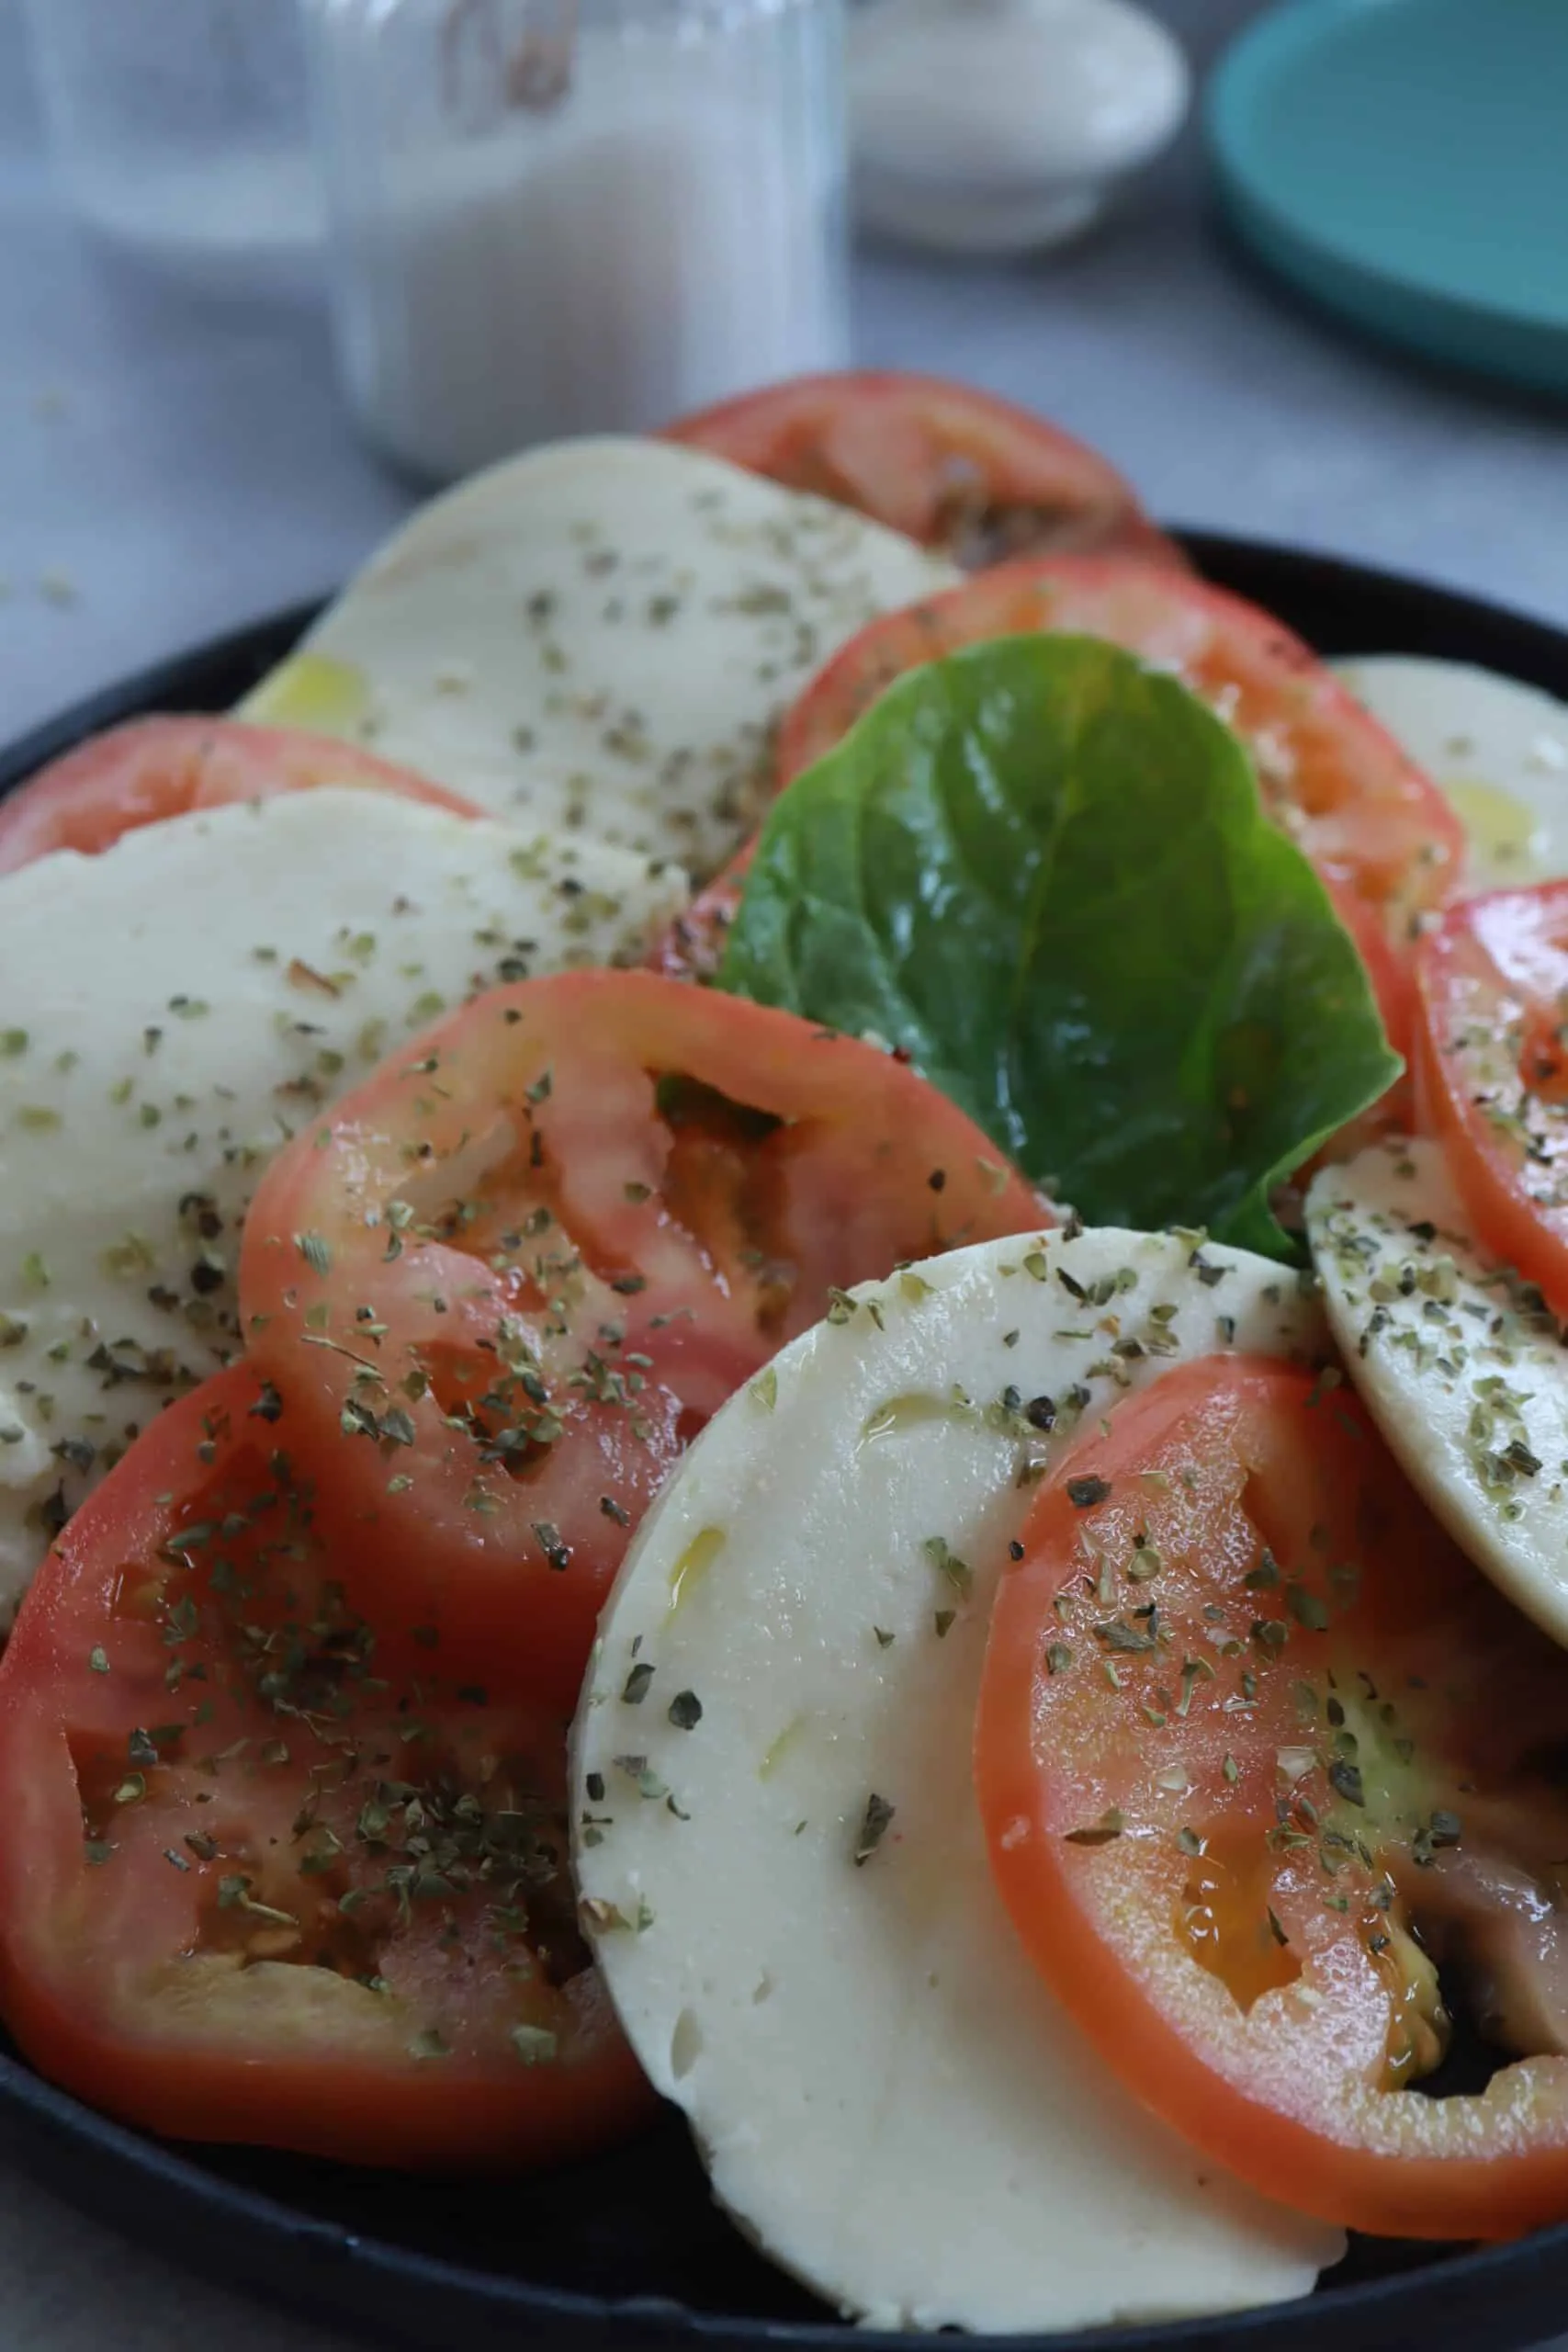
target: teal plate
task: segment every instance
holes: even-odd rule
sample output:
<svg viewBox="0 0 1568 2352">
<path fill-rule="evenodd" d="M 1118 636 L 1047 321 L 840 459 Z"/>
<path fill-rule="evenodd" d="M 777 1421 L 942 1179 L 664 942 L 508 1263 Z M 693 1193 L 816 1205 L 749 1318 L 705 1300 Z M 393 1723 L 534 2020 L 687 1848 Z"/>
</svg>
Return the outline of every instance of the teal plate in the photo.
<svg viewBox="0 0 1568 2352">
<path fill-rule="evenodd" d="M 1288 0 L 1244 31 L 1219 63 L 1207 92 L 1207 130 L 1222 204 L 1243 242 L 1280 277 L 1366 332 L 1435 359 L 1545 391 L 1568 392 L 1568 0 Z"/>
</svg>

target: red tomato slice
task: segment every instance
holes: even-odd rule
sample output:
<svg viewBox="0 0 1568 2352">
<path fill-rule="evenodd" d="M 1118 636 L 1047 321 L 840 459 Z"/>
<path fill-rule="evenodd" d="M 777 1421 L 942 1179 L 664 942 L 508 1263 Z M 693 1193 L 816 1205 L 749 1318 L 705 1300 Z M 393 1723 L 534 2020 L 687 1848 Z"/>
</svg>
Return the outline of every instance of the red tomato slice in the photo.
<svg viewBox="0 0 1568 2352">
<path fill-rule="evenodd" d="M 137 828 L 194 810 L 325 786 L 377 791 L 440 807 L 469 818 L 482 813 L 471 803 L 415 774 L 331 737 L 214 718 L 172 717 L 137 719 L 96 737 L 51 763 L 0 804 L 0 872 L 11 871 L 51 852 L 66 849 L 96 855 Z"/>
<path fill-rule="evenodd" d="M 247 1370 L 232 1368 L 167 1408 L 75 1514 L 37 1577 L 0 1666 L 0 2011 L 27 2054 L 51 2079 L 134 2123 L 174 2137 L 253 2142 L 356 2163 L 400 2166 L 551 2160 L 618 2137 L 652 2105 L 579 1932 L 569 1870 L 563 1725 L 500 1687 L 455 1689 L 436 1648 L 380 1641 L 347 1609 L 293 1468 L 292 1415 Z"/>
<path fill-rule="evenodd" d="M 1103 458 L 1029 412 L 986 393 L 931 377 L 860 370 L 802 378 L 716 405 L 668 426 L 663 436 L 700 447 L 794 489 L 826 496 L 943 552 L 968 570 L 1027 551 L 1112 547 L 1185 569 L 1182 552 L 1146 518 L 1132 488 Z"/>
<path fill-rule="evenodd" d="M 243 1329 L 254 1360 L 298 1399 L 301 1446 L 321 1483 L 322 1505 L 352 1531 L 351 1591 L 379 1623 L 437 1623 L 450 1641 L 504 1657 L 547 1695 L 569 1704 L 581 1677 L 599 1606 L 634 1527 L 682 1448 L 732 1391 L 829 1306 L 833 1293 L 908 1259 L 1039 1225 L 1039 1201 L 957 1108 L 901 1062 L 785 1013 L 640 973 L 596 971 L 526 982 L 486 995 L 401 1052 L 275 1160 L 251 1206 L 239 1273 Z"/>
<path fill-rule="evenodd" d="M 1424 942 L 1416 964 L 1421 1018 L 1416 1069 L 1423 1125 L 1440 1137 L 1457 1184 L 1483 1240 L 1498 1258 L 1535 1282 L 1562 1312 L 1568 1301 L 1568 882 L 1558 880 L 1530 889 L 1500 891 L 1460 904 Z"/>
<path fill-rule="evenodd" d="M 1568 1706 L 1568 1660 L 1475 1575 L 1408 1488 L 1349 1393 L 1274 1363 L 1237 1358 L 1191 1363 L 1122 1404 L 1041 1488 L 993 1616 L 976 1733 L 977 1788 L 998 1885 L 1037 1968 L 1130 2087 L 1203 2151 L 1286 2204 L 1372 2233 L 1438 2238 L 1505 2236 L 1568 2214 L 1568 2064 L 1556 1907 L 1568 1838 L 1560 1761 Z M 1518 2054 L 1480 2092 L 1435 2098 L 1409 2086 L 1444 2056 L 1456 1988 L 1493 2047 Z"/>
<path fill-rule="evenodd" d="M 1104 638 L 1173 673 L 1217 709 L 1252 751 L 1269 810 L 1313 860 L 1361 944 L 1375 925 L 1389 945 L 1371 973 L 1391 1039 L 1404 1052 L 1413 1031 L 1408 953 L 1426 914 L 1445 901 L 1461 870 L 1463 829 L 1446 798 L 1307 648 L 1262 610 L 1197 580 L 1135 561 L 1087 556 L 1018 561 L 868 625 L 818 673 L 785 719 L 778 746 L 781 786 L 833 747 L 857 718 L 902 672 L 964 645 L 1013 632 L 1068 631 Z"/>
<path fill-rule="evenodd" d="M 651 969 L 674 978 L 705 980 L 715 978 L 722 962 L 728 933 L 741 901 L 747 873 L 756 847 L 755 836 L 699 892 L 654 943 L 645 959 Z"/>
</svg>

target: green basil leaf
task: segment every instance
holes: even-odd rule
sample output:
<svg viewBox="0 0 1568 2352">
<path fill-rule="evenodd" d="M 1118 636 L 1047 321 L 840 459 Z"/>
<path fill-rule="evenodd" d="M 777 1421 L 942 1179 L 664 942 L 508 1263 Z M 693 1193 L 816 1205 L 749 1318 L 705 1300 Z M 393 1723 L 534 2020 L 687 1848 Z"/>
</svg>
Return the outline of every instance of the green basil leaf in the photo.
<svg viewBox="0 0 1568 2352">
<path fill-rule="evenodd" d="M 833 752 L 791 784 L 770 813 L 728 939 L 719 985 L 853 1035 L 870 1032 L 909 1055 L 1021 1168 L 1097 1223 L 1194 1226 L 1280 1258 L 1292 1251 L 1269 1204 L 1269 1192 L 1400 1074 L 1359 956 L 1308 860 L 1263 814 L 1248 757 L 1223 722 L 1178 683 L 1100 640 L 1033 634 L 972 647 L 898 679 Z"/>
</svg>

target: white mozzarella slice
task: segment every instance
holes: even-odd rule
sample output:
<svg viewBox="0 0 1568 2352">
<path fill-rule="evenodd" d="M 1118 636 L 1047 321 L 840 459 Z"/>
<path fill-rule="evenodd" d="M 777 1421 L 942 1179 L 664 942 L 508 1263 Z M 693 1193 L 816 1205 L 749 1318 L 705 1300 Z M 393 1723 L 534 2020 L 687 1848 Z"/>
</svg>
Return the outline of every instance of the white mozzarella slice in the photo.
<svg viewBox="0 0 1568 2352">
<path fill-rule="evenodd" d="M 0 880 L 0 1624 L 8 1620 L 53 1530 L 169 1396 L 237 1352 L 233 1274 L 242 1215 L 266 1160 L 298 1124 L 360 1079 L 401 1038 L 496 979 L 632 956 L 684 898 L 683 876 L 592 842 L 550 849 L 507 828 L 383 797 L 326 789 L 180 818 L 132 832 L 102 857 L 54 854 Z"/>
<path fill-rule="evenodd" d="M 1308 1231 L 1330 1321 L 1348 1372 L 1412 1484 L 1476 1566 L 1549 1634 L 1568 1645 L 1568 1552 L 1562 1534 L 1568 1498 L 1568 1361 L 1560 1327 L 1539 1298 L 1479 1248 L 1438 1145 L 1394 1139 L 1319 1172 L 1307 1195 Z"/>
<path fill-rule="evenodd" d="M 607 1607 L 574 1733 L 574 1815 L 584 1914 L 616 2007 L 655 2086 L 686 2111 L 720 2200 L 767 2252 L 833 2303 L 875 2325 L 1019 2331 L 1214 2312 L 1303 2293 L 1343 2245 L 1338 2233 L 1266 2204 L 1192 2153 L 1120 2087 L 1032 1973 L 993 1887 L 971 1781 L 970 1748 L 990 1601 L 1031 1498 L 1029 1464 L 1048 1464 L 1081 1425 L 1182 1357 L 1228 1347 L 1316 1356 L 1326 1342 L 1318 1308 L 1293 1276 L 1257 1258 L 1181 1238 L 1103 1230 L 976 1245 L 857 1292 L 854 1310 L 802 1336 L 713 1420 L 646 1521 Z M 873 1796 L 895 1808 L 885 1834 L 860 1867 Z"/>
<path fill-rule="evenodd" d="M 1377 656 L 1335 664 L 1346 684 L 1449 796 L 1467 829 L 1469 885 L 1475 889 L 1528 884 L 1568 875 L 1568 707 L 1532 686 L 1475 666 L 1407 656 Z"/>
<path fill-rule="evenodd" d="M 304 654 L 287 663 L 242 707 L 242 715 L 346 733 L 531 830 L 577 830 L 679 861 L 699 879 L 723 862 L 752 827 L 770 790 L 773 725 L 818 666 L 871 618 L 960 577 L 902 537 L 833 504 L 783 489 L 700 452 L 649 441 L 602 437 L 542 448 L 484 472 L 426 506 L 377 555 L 309 635 Z"/>
</svg>

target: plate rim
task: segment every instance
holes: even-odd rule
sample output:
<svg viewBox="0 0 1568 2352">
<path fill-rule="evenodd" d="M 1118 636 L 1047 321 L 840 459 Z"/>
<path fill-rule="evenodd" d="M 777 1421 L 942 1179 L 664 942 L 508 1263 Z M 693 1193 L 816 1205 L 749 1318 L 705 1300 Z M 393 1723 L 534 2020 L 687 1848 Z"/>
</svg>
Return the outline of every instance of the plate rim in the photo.
<svg viewBox="0 0 1568 2352">
<path fill-rule="evenodd" d="M 1568 312 L 1555 318 L 1521 301 L 1456 290 L 1436 279 L 1392 267 L 1281 202 L 1258 168 L 1256 113 L 1260 96 L 1305 51 L 1316 47 L 1368 7 L 1370 0 L 1280 0 L 1236 32 L 1218 60 L 1203 96 L 1201 119 L 1204 144 L 1228 224 L 1244 244 L 1305 296 L 1369 334 L 1476 374 L 1552 392 L 1568 391 Z M 1416 9 L 1427 0 L 1371 0 L 1372 5 Z"/>
<path fill-rule="evenodd" d="M 0 2051 L 0 2126 L 10 2142 L 28 2138 L 46 2185 L 96 2219 L 163 2251 L 161 2239 L 135 2226 L 135 2212 L 173 2197 L 199 2213 L 207 2230 L 181 2234 L 175 2259 L 232 2288 L 247 2289 L 330 2324 L 426 2346 L 435 2302 L 472 2352 L 531 2341 L 588 2347 L 661 2343 L 780 2347 L 780 2352 L 909 2352 L 915 2333 L 863 2329 L 838 2317 L 778 2319 L 703 2311 L 659 2295 L 608 2297 L 550 2286 L 375 2236 L 224 2177 L 192 2150 L 160 2143 L 54 2086 L 19 2058 Z M 1107 2330 L 968 2337 L 979 2352 L 1306 2352 L 1332 2329 L 1340 2352 L 1379 2352 L 1392 2341 L 1384 2324 L 1422 2324 L 1469 2314 L 1495 2347 L 1535 2340 L 1534 2320 L 1495 2328 L 1496 2293 L 1505 2277 L 1514 2297 L 1559 2296 L 1568 2282 L 1568 2221 L 1510 2244 L 1469 2248 L 1290 2301 L 1203 2318 Z M 1482 642 L 1470 658 L 1568 696 L 1568 627 L 1418 576 L 1276 540 L 1206 531 L 1177 531 L 1201 571 L 1235 594 L 1249 594 L 1252 575 L 1283 571 L 1315 594 L 1372 596 L 1404 617 L 1390 627 Z M 326 601 L 313 598 L 257 618 L 113 680 L 0 746 L 0 795 L 87 733 L 188 695 L 193 677 L 269 667 L 306 628 Z M 279 2277 L 276 2267 L 285 2249 L 308 2276 Z"/>
<path fill-rule="evenodd" d="M 1365 17 L 1369 0 L 1279 0 L 1235 37 L 1215 69 L 1205 107 L 1227 168 L 1235 173 L 1237 152 L 1245 146 L 1250 153 L 1258 133 L 1250 114 L 1267 80 L 1294 62 L 1303 47 L 1319 47 L 1338 27 Z M 1450 290 L 1443 282 L 1369 259 L 1340 237 L 1320 228 L 1303 229 L 1297 213 L 1259 190 L 1249 166 L 1244 172 L 1248 202 L 1270 214 L 1277 227 L 1378 286 L 1441 305 L 1467 318 L 1482 318 L 1568 340 L 1568 310 L 1556 321 L 1524 302 Z M 1376 0 L 1385 11 L 1390 5 L 1413 12 L 1430 5 L 1432 0 Z"/>
</svg>

